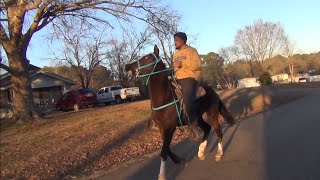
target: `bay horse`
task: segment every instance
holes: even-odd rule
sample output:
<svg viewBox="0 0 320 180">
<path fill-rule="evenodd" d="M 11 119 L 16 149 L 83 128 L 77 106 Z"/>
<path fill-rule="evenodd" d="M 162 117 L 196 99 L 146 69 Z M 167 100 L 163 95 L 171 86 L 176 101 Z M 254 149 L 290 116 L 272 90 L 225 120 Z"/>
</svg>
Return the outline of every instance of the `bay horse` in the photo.
<svg viewBox="0 0 320 180">
<path fill-rule="evenodd" d="M 138 77 L 148 77 L 147 82 L 149 82 L 150 88 L 149 86 L 152 110 L 152 120 L 154 120 L 160 130 L 161 135 L 163 142 L 160 155 L 161 159 L 159 179 L 166 179 L 166 163 L 168 155 L 172 159 L 175 164 L 179 164 L 183 166 L 187 163 L 185 159 L 179 157 L 170 150 L 170 145 L 172 138 L 177 126 L 179 126 L 179 119 L 175 102 L 174 88 L 168 78 L 168 71 L 170 71 L 161 60 L 159 56 L 159 50 L 157 46 L 154 47 L 154 52 L 144 56 L 139 60 L 126 64 L 125 69 L 129 74 L 135 75 Z M 229 125 L 233 125 L 235 121 L 215 91 L 204 83 L 202 86 L 206 91 L 205 95 L 197 99 L 196 102 L 201 108 L 201 113 L 198 120 L 197 125 L 199 127 L 203 130 L 204 134 L 201 143 L 199 147 L 198 156 L 202 161 L 205 157 L 204 151 L 207 145 L 207 141 L 212 125 L 218 138 L 218 149 L 216 155 L 216 161 L 221 160 L 223 154 L 222 137 L 223 136 L 221 127 L 217 117 L 221 114 L 222 116 Z M 182 125 L 187 125 L 185 120 Z"/>
</svg>

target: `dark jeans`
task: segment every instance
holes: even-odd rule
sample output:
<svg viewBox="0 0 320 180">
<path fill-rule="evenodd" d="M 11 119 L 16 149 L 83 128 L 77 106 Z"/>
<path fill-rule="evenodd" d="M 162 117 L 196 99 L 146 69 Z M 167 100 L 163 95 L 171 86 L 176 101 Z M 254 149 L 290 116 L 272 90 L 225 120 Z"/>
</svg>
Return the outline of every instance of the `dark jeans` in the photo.
<svg viewBox="0 0 320 180">
<path fill-rule="evenodd" d="M 193 102 L 196 100 L 196 90 L 198 82 L 193 78 L 186 78 L 182 79 L 176 80 L 181 87 L 181 89 L 183 97 L 183 101 L 186 107 L 186 109 L 190 119 L 190 122 L 194 122 L 196 120 L 199 109 L 199 106 Z"/>
</svg>

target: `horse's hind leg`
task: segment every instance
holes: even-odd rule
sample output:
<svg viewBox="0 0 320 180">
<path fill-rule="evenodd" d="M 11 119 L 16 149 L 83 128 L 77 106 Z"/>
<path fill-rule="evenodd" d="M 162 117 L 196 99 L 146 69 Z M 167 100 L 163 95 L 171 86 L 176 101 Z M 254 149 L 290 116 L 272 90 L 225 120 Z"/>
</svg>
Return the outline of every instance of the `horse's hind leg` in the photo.
<svg viewBox="0 0 320 180">
<path fill-rule="evenodd" d="M 185 159 L 181 158 L 175 154 L 169 149 L 169 154 L 168 154 L 175 164 L 178 164 L 182 166 L 183 167 L 185 167 L 187 165 L 187 161 Z"/>
<path fill-rule="evenodd" d="M 218 116 L 216 115 L 213 119 L 213 127 L 218 138 L 218 149 L 215 157 L 216 161 L 220 161 L 222 158 L 224 151 L 223 153 L 222 138 L 223 137 L 222 130 L 220 124 L 218 120 Z"/>
<path fill-rule="evenodd" d="M 233 126 L 236 122 L 232 115 L 231 114 L 227 109 L 224 104 L 219 97 L 219 111 L 220 113 L 223 117 L 226 122 L 231 126 Z"/>
<path fill-rule="evenodd" d="M 198 126 L 203 130 L 204 134 L 204 135 L 202 139 L 201 143 L 199 147 L 198 153 L 198 157 L 200 160 L 204 160 L 205 158 L 205 152 L 204 154 L 207 145 L 207 141 L 211 128 L 211 126 L 205 122 L 201 117 L 198 122 Z"/>
</svg>

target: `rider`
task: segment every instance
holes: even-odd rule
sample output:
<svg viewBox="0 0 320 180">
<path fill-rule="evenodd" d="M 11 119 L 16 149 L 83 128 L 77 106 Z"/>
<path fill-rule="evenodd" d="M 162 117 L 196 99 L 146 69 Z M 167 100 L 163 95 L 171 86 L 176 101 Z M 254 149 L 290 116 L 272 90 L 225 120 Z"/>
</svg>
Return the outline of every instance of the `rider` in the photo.
<svg viewBox="0 0 320 180">
<path fill-rule="evenodd" d="M 175 46 L 177 50 L 173 56 L 173 62 L 175 74 L 178 83 L 181 87 L 182 97 L 183 95 L 183 101 L 186 107 L 187 114 L 189 115 L 189 123 L 193 127 L 195 127 L 198 118 L 199 106 L 194 103 L 196 96 L 196 89 L 198 82 L 202 79 L 201 70 L 201 62 L 200 57 L 196 49 L 187 45 L 187 35 L 183 32 L 177 32 L 174 36 L 174 40 Z"/>
</svg>

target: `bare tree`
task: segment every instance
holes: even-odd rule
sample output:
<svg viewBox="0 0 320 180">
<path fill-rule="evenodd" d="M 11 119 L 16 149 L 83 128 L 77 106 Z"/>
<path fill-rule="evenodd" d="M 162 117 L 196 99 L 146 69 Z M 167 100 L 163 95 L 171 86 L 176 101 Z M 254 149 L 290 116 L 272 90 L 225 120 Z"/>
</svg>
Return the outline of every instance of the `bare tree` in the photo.
<svg viewBox="0 0 320 180">
<path fill-rule="evenodd" d="M 71 19 L 63 19 L 59 25 L 55 24 L 54 29 L 54 34 L 56 35 L 51 37 L 57 38 L 63 41 L 63 46 L 61 52 L 63 57 L 58 57 L 56 54 L 54 60 L 61 64 L 65 64 L 70 67 L 74 69 L 82 87 L 83 88 L 89 88 L 91 80 L 93 73 L 99 64 L 100 65 L 106 58 L 106 45 L 103 32 L 99 34 L 95 35 L 97 33 L 94 31 L 90 33 L 92 31 L 92 27 L 83 20 L 77 21 L 76 22 Z"/>
<path fill-rule="evenodd" d="M 281 24 L 279 23 L 265 22 L 260 19 L 260 20 L 255 21 L 253 25 L 247 26 L 237 32 L 234 42 L 235 46 L 239 49 L 242 57 L 248 61 L 251 69 L 252 76 L 254 75 L 253 70 L 255 64 L 262 66 L 262 70 L 266 71 L 268 67 L 264 67 L 264 60 L 270 59 L 276 55 L 281 53 L 285 45 L 286 40 L 286 36 L 283 28 Z"/>
<path fill-rule="evenodd" d="M 237 60 L 239 60 L 239 56 L 237 47 L 231 46 L 232 47 L 222 48 L 219 51 L 219 55 L 223 60 L 224 64 L 222 67 L 223 72 L 221 76 L 222 76 L 228 88 L 230 89 L 235 87 L 236 83 L 239 78 L 234 75 L 231 68 L 233 62 Z"/>
<path fill-rule="evenodd" d="M 150 19 L 153 23 L 153 27 L 149 27 L 152 29 L 153 33 L 157 38 L 158 43 L 160 43 L 160 47 L 162 54 L 162 58 L 166 61 L 168 65 L 172 65 L 172 60 L 173 54 L 175 49 L 173 40 L 173 36 L 177 31 L 181 18 L 181 16 L 175 12 L 169 13 L 167 13 L 163 12 L 159 14 L 160 19 L 158 19 L 154 17 Z"/>
<path fill-rule="evenodd" d="M 112 75 L 111 76 L 111 72 L 107 67 L 100 65 L 95 69 L 95 70 L 92 76 L 92 80 L 90 87 L 94 89 L 98 90 L 102 87 L 113 85 L 114 85 L 114 81 Z"/>
<path fill-rule="evenodd" d="M 124 64 L 125 66 L 126 62 L 129 62 L 129 58 L 125 52 L 126 52 L 127 48 L 127 42 L 121 40 L 113 39 L 108 42 L 108 43 L 111 47 L 111 49 L 108 53 L 108 63 L 113 75 L 116 79 L 121 85 L 124 85 L 126 75 L 124 71 Z"/>
<path fill-rule="evenodd" d="M 292 83 L 294 79 L 294 66 L 292 58 L 293 54 L 294 56 L 295 51 L 295 47 L 293 43 L 288 39 L 287 39 L 285 44 L 285 48 L 284 50 L 285 56 L 287 56 L 288 65 L 290 73 L 291 81 Z"/>
<path fill-rule="evenodd" d="M 127 41 L 128 48 L 126 52 L 129 58 L 128 60 L 130 61 L 137 60 L 137 59 L 141 54 L 141 53 L 145 48 L 146 46 L 151 44 L 152 43 L 151 34 L 152 36 L 151 32 L 148 27 L 146 28 L 140 32 L 139 32 L 136 30 L 134 30 L 124 29 L 124 40 Z"/>
<path fill-rule="evenodd" d="M 67 16 L 84 19 L 89 22 L 93 20 L 105 23 L 110 25 L 111 19 L 117 18 L 120 21 L 129 21 L 132 17 L 146 22 L 150 22 L 147 17 L 155 17 L 159 11 L 163 12 L 170 11 L 169 7 L 164 7 L 160 1 L 137 0 L 133 1 L 129 0 L 97 0 L 93 1 L 89 0 L 21 0 L 5 0 L 0 2 L 0 11 L 1 15 L 0 22 L 0 42 L 4 49 L 8 58 L 9 66 L 0 62 L 0 68 L 4 69 L 9 72 L 12 76 L 14 99 L 15 108 L 14 113 L 15 119 L 28 120 L 34 119 L 35 115 L 31 84 L 28 72 L 29 61 L 27 60 L 26 53 L 30 42 L 34 34 L 42 29 L 52 22 L 59 20 L 60 17 Z M 104 16 L 98 16 L 102 14 Z"/>
<path fill-rule="evenodd" d="M 151 43 L 151 36 L 150 32 L 147 28 L 142 31 L 137 33 L 136 30 L 123 29 L 123 36 L 121 40 L 120 38 L 116 39 L 114 38 L 110 40 L 108 44 L 111 45 L 111 49 L 109 50 L 108 57 L 109 63 L 108 63 L 111 70 L 119 82 L 122 86 L 126 86 L 128 78 L 126 74 L 124 69 L 124 65 L 129 62 L 135 60 L 137 60 L 141 53 L 145 48 L 145 47 Z"/>
</svg>

